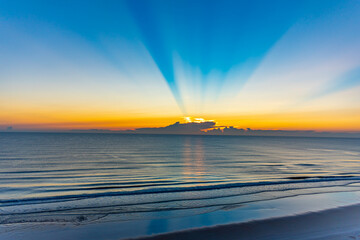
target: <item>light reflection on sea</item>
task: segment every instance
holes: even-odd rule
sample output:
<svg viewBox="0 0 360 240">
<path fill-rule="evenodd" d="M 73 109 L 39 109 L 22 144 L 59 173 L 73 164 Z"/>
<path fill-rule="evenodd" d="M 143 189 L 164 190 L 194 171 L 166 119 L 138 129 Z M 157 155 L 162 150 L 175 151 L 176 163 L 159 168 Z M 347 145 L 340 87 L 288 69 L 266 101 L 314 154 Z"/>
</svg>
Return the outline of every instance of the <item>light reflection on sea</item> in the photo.
<svg viewBox="0 0 360 240">
<path fill-rule="evenodd" d="M 154 219 L 170 211 L 173 216 L 195 215 L 238 208 L 245 205 L 269 201 L 286 197 L 323 193 L 340 192 L 355 192 L 360 190 L 360 139 L 332 138 L 258 137 L 140 135 L 54 133 L 0 133 L 0 224 L 60 222 L 82 224 L 94 221 L 122 221 L 136 219 Z"/>
</svg>

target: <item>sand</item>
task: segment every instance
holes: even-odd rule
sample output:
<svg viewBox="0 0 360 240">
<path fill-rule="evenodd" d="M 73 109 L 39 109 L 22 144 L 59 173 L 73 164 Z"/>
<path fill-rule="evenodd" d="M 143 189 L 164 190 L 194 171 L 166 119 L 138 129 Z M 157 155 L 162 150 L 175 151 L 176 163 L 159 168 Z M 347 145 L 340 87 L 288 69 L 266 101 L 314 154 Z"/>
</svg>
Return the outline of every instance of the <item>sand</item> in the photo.
<svg viewBox="0 0 360 240">
<path fill-rule="evenodd" d="M 236 224 L 221 225 L 212 227 L 208 227 L 157 235 L 148 237 L 136 238 L 132 238 L 139 240 L 185 240 L 189 239 L 226 240 L 234 240 L 238 239 L 245 240 L 264 240 L 275 239 L 279 240 L 283 239 L 300 240 L 310 239 L 317 240 L 333 240 L 360 239 L 360 204 L 317 212 L 311 212 L 299 215 L 260 220 Z"/>
</svg>

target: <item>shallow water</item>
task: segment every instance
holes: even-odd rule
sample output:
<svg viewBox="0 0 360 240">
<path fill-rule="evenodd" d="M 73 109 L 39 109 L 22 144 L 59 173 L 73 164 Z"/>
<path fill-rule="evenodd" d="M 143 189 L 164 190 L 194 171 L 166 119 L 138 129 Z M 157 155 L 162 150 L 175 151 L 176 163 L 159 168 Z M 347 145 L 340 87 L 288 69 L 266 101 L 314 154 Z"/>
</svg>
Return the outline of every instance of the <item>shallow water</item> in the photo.
<svg viewBox="0 0 360 240">
<path fill-rule="evenodd" d="M 118 221 L 136 219 L 151 219 L 164 216 L 163 212 L 172 211 L 172 217 L 192 215 L 240 207 L 245 204 L 293 196 L 330 192 L 348 192 L 360 190 L 360 139 L 332 138 L 258 137 L 141 135 L 56 133 L 0 133 L 0 224 L 11 224 L 33 222 L 68 222 L 79 224 L 94 221 Z"/>
</svg>

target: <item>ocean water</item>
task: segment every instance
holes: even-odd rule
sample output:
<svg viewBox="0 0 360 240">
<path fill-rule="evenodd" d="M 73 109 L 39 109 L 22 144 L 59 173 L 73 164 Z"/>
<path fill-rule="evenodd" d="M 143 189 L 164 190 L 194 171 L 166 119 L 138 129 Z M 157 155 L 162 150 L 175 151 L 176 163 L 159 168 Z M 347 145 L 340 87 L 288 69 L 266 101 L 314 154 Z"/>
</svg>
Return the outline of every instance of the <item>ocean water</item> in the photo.
<svg viewBox="0 0 360 240">
<path fill-rule="evenodd" d="M 96 221 L 105 222 L 144 219 L 164 218 L 169 211 L 176 216 L 188 216 L 241 207 L 245 204 L 267 201 L 286 197 L 312 194 L 360 191 L 360 139 L 340 138 L 261 137 L 149 135 L 135 135 L 76 133 L 0 133 L 0 224 L 39 223 L 64 223 L 83 224 Z"/>
</svg>

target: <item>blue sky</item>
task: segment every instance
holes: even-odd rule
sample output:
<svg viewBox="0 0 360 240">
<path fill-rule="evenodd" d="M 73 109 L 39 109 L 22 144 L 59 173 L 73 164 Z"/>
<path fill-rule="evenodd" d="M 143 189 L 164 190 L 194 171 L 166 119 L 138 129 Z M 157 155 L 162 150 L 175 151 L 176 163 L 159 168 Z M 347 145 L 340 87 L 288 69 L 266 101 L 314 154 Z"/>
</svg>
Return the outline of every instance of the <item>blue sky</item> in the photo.
<svg viewBox="0 0 360 240">
<path fill-rule="evenodd" d="M 358 87 L 360 83 L 358 77 L 360 28 L 360 3 L 356 1 L 325 0 L 309 1 L 187 1 L 144 0 L 114 1 L 0 1 L 0 60 L 2 73 L 0 73 L 3 98 L 20 105 L 23 102 L 45 104 L 42 108 L 59 107 L 65 108 L 73 104 L 84 105 L 87 99 L 93 98 L 100 109 L 118 102 L 120 107 L 109 111 L 124 111 L 128 114 L 147 114 L 147 109 L 152 108 L 154 113 L 173 108 L 169 115 L 197 115 L 252 114 L 252 110 L 246 109 L 245 103 L 250 106 L 259 103 L 251 109 L 260 113 L 269 110 L 276 112 L 291 108 L 302 109 L 309 101 Z M 65 94 L 70 103 L 62 99 L 60 91 Z M 348 108 L 345 102 L 341 109 Z M 51 102 L 50 106 L 41 102 Z M 283 93 L 295 93 L 287 96 Z"/>
</svg>

